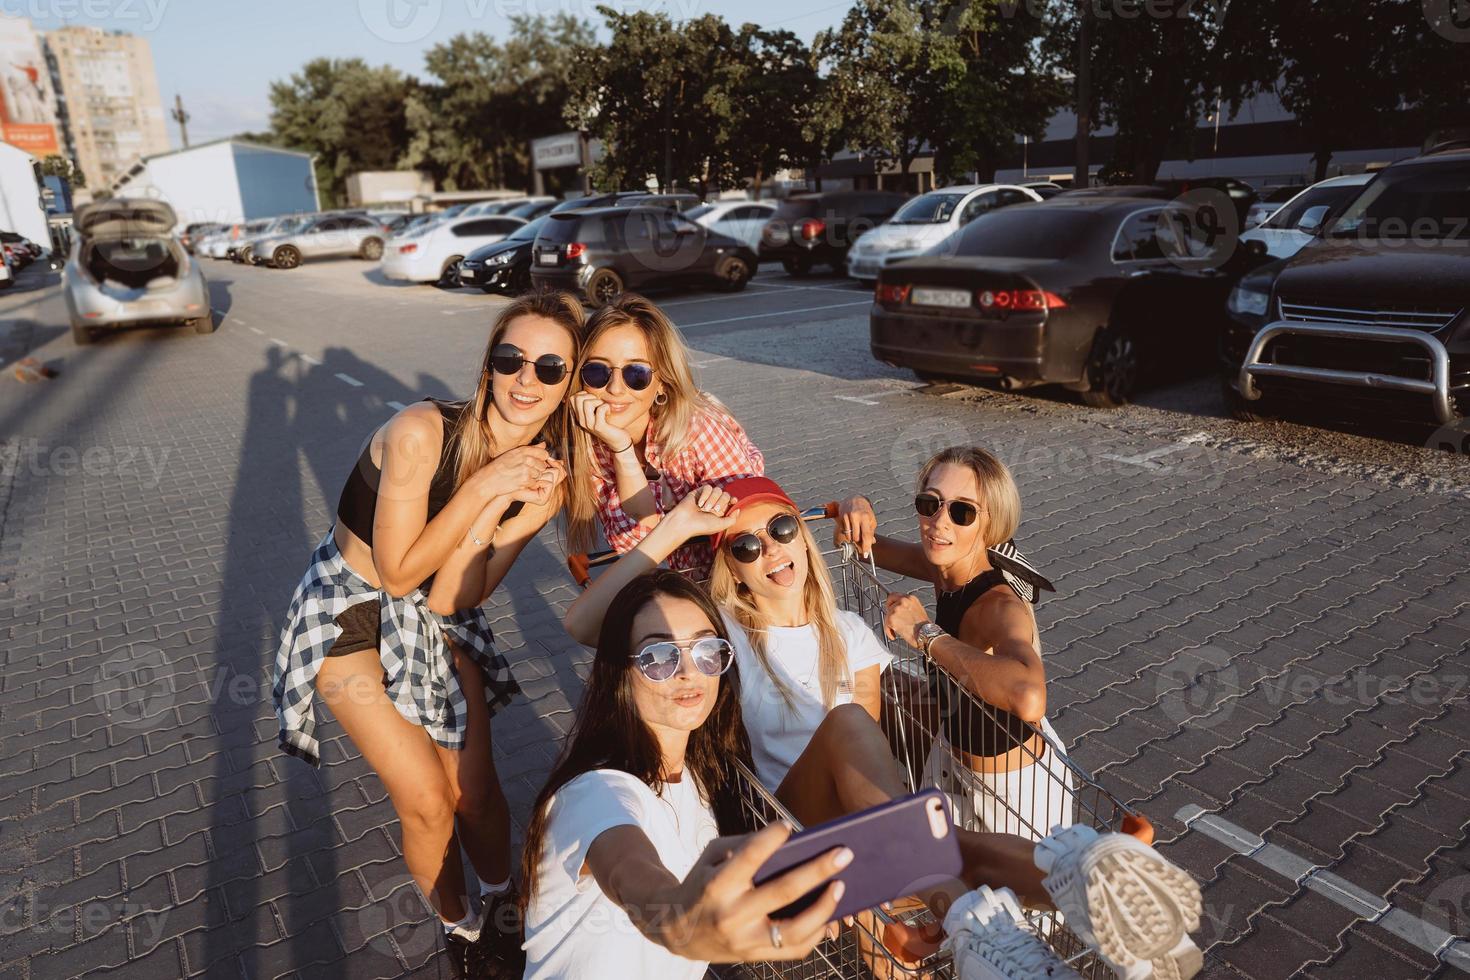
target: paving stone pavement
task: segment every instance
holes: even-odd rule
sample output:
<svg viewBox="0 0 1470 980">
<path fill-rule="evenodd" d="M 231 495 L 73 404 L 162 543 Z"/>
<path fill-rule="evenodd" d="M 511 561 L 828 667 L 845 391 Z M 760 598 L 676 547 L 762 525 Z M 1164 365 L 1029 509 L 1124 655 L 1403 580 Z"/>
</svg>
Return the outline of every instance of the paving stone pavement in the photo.
<svg viewBox="0 0 1470 980">
<path fill-rule="evenodd" d="M 333 723 L 326 723 L 319 771 L 277 752 L 269 689 L 276 630 L 309 550 L 328 526 L 343 476 L 390 403 L 459 391 L 480 351 L 493 300 L 363 282 L 362 266 L 342 262 L 279 273 L 213 264 L 206 268 L 224 324 L 213 337 L 147 330 L 72 347 L 56 290 L 36 271 L 0 303 L 0 355 L 29 349 L 62 373 L 41 386 L 0 381 L 0 807 L 0 980 L 80 976 L 358 977 L 444 974 L 438 934 L 402 867 L 395 816 L 378 781 Z M 997 447 L 1015 469 L 1026 510 L 1017 543 L 1060 588 L 1039 606 L 1051 718 L 1077 762 L 1155 822 L 1163 848 L 1204 883 L 1208 977 L 1415 977 L 1458 974 L 1470 910 L 1470 586 L 1467 497 L 1405 488 L 1258 454 L 1235 453 L 1093 418 L 1073 404 L 941 398 L 865 358 L 865 312 L 836 285 L 798 286 L 764 274 L 744 297 L 670 296 L 668 308 L 688 328 L 705 384 L 733 408 L 767 456 L 771 472 L 803 503 L 868 492 L 887 532 L 912 536 L 911 481 L 920 461 L 940 446 L 969 439 Z M 530 547 L 489 609 L 525 697 L 495 720 L 496 763 L 518 828 L 569 724 L 591 657 L 562 633 L 558 611 L 575 594 L 551 531 Z M 816 311 L 772 320 L 742 318 L 782 307 Z M 815 355 L 783 357 L 795 333 Z"/>
</svg>

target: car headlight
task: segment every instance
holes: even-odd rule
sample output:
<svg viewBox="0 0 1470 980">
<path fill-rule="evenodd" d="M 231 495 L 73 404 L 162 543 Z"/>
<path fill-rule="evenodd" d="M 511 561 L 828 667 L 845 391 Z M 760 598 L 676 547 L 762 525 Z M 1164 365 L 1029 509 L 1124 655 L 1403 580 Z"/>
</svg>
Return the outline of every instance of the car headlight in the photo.
<svg viewBox="0 0 1470 980">
<path fill-rule="evenodd" d="M 1231 292 L 1227 301 L 1227 307 L 1231 313 L 1254 316 L 1264 316 L 1268 310 L 1270 295 L 1270 283 L 1242 281 Z"/>
<path fill-rule="evenodd" d="M 502 253 L 489 258 L 485 263 L 491 265 L 504 265 L 509 264 L 513 261 L 514 253 Z"/>
</svg>

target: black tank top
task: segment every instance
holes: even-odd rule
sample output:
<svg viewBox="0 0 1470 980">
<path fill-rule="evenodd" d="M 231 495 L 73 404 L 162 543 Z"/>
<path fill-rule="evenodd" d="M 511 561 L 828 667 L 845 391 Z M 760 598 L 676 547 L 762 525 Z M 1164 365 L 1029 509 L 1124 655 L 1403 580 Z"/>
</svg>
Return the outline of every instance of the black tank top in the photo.
<svg viewBox="0 0 1470 980">
<path fill-rule="evenodd" d="M 1032 734 L 1032 728 L 1018 716 L 992 705 L 979 706 L 974 698 L 956 698 L 951 688 L 955 681 L 941 678 L 939 668 L 931 664 L 929 671 L 931 692 L 936 699 L 943 719 L 943 732 L 952 746 L 976 756 L 995 756 L 1023 745 Z M 936 623 L 950 635 L 958 637 L 963 616 L 979 598 L 995 586 L 1004 584 L 1013 589 L 999 569 L 992 568 L 977 576 L 959 590 L 948 592 L 937 589 Z"/>
<path fill-rule="evenodd" d="M 373 544 L 373 527 L 381 470 L 373 463 L 370 443 L 364 449 L 343 487 L 337 511 L 337 520 L 368 545 Z M 464 402 L 448 402 L 426 397 L 440 411 L 446 438 L 428 492 L 426 521 L 432 520 L 448 502 L 455 490 L 456 453 L 446 437 L 463 407 Z M 515 516 L 522 508 L 521 502 L 515 502 L 506 511 L 503 520 Z"/>
</svg>

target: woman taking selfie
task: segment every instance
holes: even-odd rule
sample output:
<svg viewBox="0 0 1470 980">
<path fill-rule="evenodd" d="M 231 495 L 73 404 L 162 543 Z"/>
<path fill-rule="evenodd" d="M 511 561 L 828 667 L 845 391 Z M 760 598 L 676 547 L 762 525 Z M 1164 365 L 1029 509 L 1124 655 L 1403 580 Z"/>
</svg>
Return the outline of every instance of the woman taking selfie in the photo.
<svg viewBox="0 0 1470 980">
<path fill-rule="evenodd" d="M 453 940 L 473 943 L 495 896 L 506 896 L 510 877 L 509 814 L 492 762 L 490 716 L 518 691 L 480 606 L 501 582 L 519 553 L 560 507 L 565 470 L 549 449 L 564 446 L 567 420 L 564 403 L 582 326 L 581 305 L 567 294 L 539 294 L 506 306 L 494 325 L 474 396 L 463 404 L 426 400 L 405 408 L 374 433 L 342 490 L 335 525 L 318 546 L 293 598 L 277 655 L 273 693 L 283 750 L 319 766 L 321 753 L 312 701 L 318 694 L 381 780 L 401 821 L 404 863 Z M 472 911 L 461 863 L 461 847 L 476 871 L 482 918 Z"/>
<path fill-rule="evenodd" d="M 620 553 L 630 550 L 680 500 L 697 487 L 764 472 L 764 458 L 732 416 L 717 400 L 695 387 L 686 348 L 677 329 L 657 307 L 639 295 L 625 293 L 589 317 L 571 401 L 577 427 L 569 496 L 570 550 L 586 552 L 594 546 L 594 517 L 598 519 L 609 545 Z M 708 574 L 711 554 L 704 542 L 690 542 L 670 557 L 670 568 L 694 570 L 702 578 Z"/>
<path fill-rule="evenodd" d="M 635 578 L 619 591 L 601 628 L 597 650 L 569 742 L 533 807 L 524 853 L 527 979 L 601 977 L 646 980 L 698 980 L 709 963 L 804 958 L 821 938 L 843 890 L 839 881 L 828 885 L 815 905 L 791 919 L 772 919 L 771 913 L 821 885 L 851 860 L 851 851 L 840 849 L 757 889 L 750 879 L 790 832 L 778 823 L 745 838 L 717 836 L 740 829 L 739 799 L 729 760 L 749 758 L 740 721 L 738 681 L 729 670 L 734 654 L 718 613 L 706 594 L 678 573 L 662 570 Z"/>
<path fill-rule="evenodd" d="M 860 495 L 842 503 L 837 520 L 836 543 L 851 542 L 884 569 L 933 583 L 938 601 L 932 621 L 918 598 L 905 594 L 889 595 L 884 611 L 888 635 L 903 641 L 949 675 L 930 668 L 930 687 L 942 717 L 935 742 L 925 764 L 925 781 L 948 792 L 959 820 L 976 821 L 985 828 L 1042 838 L 1054 827 L 1071 824 L 1070 774 L 1053 748 L 1062 743 L 1045 716 L 1046 695 L 1039 634 L 1031 605 L 992 560 L 993 550 L 1010 541 L 1018 527 L 1022 505 L 1013 477 L 1003 462 L 979 447 L 950 447 L 930 459 L 920 471 L 915 501 L 921 543 L 912 544 L 876 534 L 876 517 L 869 501 Z M 990 708 L 986 710 L 952 689 L 955 682 Z"/>
<path fill-rule="evenodd" d="M 772 480 L 748 477 L 719 488 L 704 487 L 687 497 L 630 553 L 600 575 L 567 609 L 566 628 L 583 644 L 593 636 L 622 585 L 655 566 L 692 536 L 711 535 L 716 553 L 710 589 L 720 607 L 734 648 L 742 717 L 760 782 L 804 825 L 827 821 L 905 795 L 888 742 L 877 722 L 881 700 L 879 680 L 889 656 L 858 616 L 838 610 L 827 567 L 795 504 Z M 1108 938 L 1097 944 L 1118 968 L 1165 959 L 1194 948 L 1185 934 L 1199 923 L 1199 891 L 1191 879 L 1135 838 L 1080 829 L 1040 842 L 1010 834 L 957 831 L 964 866 L 963 881 L 918 895 L 944 923 L 947 935 L 995 967 L 1065 969 L 1019 915 L 1005 889 L 1013 889 L 1026 903 L 1060 907 L 1081 936 L 1092 930 Z M 1029 933 L 1020 943 L 1000 942 L 996 931 Z M 1091 895 L 1107 896 L 1092 919 Z M 899 936 L 895 945 L 911 948 L 911 937 Z M 1135 922 L 1148 923 L 1141 940 Z"/>
</svg>

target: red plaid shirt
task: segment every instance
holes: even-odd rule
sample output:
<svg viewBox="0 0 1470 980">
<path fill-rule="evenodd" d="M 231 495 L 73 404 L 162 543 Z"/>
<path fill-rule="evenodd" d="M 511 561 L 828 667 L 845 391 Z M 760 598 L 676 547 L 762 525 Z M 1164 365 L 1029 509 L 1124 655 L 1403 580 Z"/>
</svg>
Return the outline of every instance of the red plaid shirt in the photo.
<svg viewBox="0 0 1470 980">
<path fill-rule="evenodd" d="M 656 512 L 662 517 L 685 496 L 704 484 L 724 485 L 742 476 L 764 476 L 764 457 L 730 416 L 702 410 L 691 420 L 691 432 L 682 449 L 675 456 L 665 459 L 658 444 L 654 425 L 650 423 L 645 446 L 646 465 L 658 472 L 658 481 L 648 481 Z M 598 511 L 608 543 L 620 554 L 632 550 L 649 531 L 625 512 L 618 490 L 612 454 L 599 440 L 594 443 L 596 466 L 593 479 Z M 670 557 L 668 566 L 677 570 L 696 569 L 701 578 L 707 578 L 714 556 L 706 540 L 698 539 L 679 548 Z"/>
</svg>

